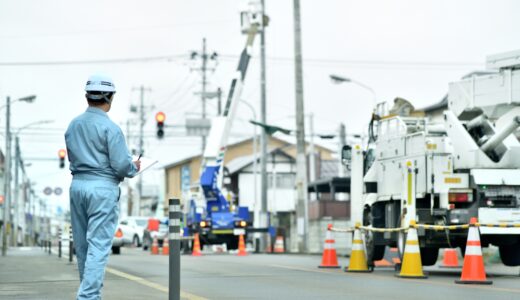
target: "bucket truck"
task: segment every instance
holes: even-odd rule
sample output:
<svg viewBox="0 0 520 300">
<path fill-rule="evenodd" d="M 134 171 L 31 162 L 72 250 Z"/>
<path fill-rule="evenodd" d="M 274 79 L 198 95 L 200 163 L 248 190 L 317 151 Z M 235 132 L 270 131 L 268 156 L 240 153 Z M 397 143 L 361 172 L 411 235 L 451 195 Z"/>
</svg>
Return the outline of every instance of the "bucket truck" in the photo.
<svg viewBox="0 0 520 300">
<path fill-rule="evenodd" d="M 226 243 L 228 248 L 236 249 L 238 245 L 238 234 L 246 234 L 246 229 L 251 225 L 248 207 L 235 206 L 231 204 L 222 191 L 223 171 L 223 162 L 229 135 L 231 127 L 241 95 L 242 89 L 251 57 L 253 42 L 258 32 L 264 28 L 264 18 L 257 2 L 251 1 L 249 5 L 249 10 L 241 13 L 242 31 L 247 37 L 246 45 L 241 53 L 235 76 L 231 82 L 223 113 L 212 119 L 208 140 L 202 158 L 200 177 L 200 195 L 193 195 L 190 201 L 186 226 L 190 233 L 200 233 L 201 245 L 208 244 L 221 244 Z"/>
<path fill-rule="evenodd" d="M 360 185 L 353 188 L 351 198 L 356 204 L 358 215 L 351 217 L 361 219 L 364 225 L 380 228 L 395 228 L 409 225 L 412 219 L 421 224 L 442 225 L 455 225 L 468 224 L 471 217 L 478 217 L 480 224 L 520 224 L 520 144 L 517 135 L 520 124 L 520 51 L 516 51 L 487 57 L 487 72 L 475 72 L 449 85 L 446 108 L 437 120 L 422 111 L 415 111 L 410 103 L 406 103 L 407 109 L 402 109 L 402 101 L 395 102 L 399 105 L 388 112 L 381 104 L 376 110 L 382 112 L 374 118 L 371 141 L 366 151 L 354 151 L 343 151 L 351 154 L 352 166 L 352 184 Z M 480 227 L 482 247 L 493 245 L 498 246 L 501 259 L 506 266 L 520 266 L 520 227 Z M 424 265 L 433 265 L 437 261 L 439 248 L 458 247 L 465 251 L 467 233 L 466 229 L 437 231 L 418 229 L 422 261 Z M 402 254 L 405 236 L 404 232 L 388 232 L 374 233 L 366 231 L 367 254 L 371 262 L 383 258 L 385 246 L 398 247 Z"/>
</svg>

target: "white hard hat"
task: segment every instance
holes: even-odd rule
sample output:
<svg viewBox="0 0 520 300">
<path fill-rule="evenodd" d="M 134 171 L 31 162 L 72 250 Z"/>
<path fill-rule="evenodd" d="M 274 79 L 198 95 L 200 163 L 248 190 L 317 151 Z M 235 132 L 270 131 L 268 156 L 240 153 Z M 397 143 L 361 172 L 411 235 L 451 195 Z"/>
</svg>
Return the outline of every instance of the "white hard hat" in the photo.
<svg viewBox="0 0 520 300">
<path fill-rule="evenodd" d="M 107 92 L 114 93 L 116 92 L 114 83 L 110 77 L 103 75 L 93 75 L 91 76 L 90 76 L 86 84 L 85 89 L 86 92 Z"/>
</svg>

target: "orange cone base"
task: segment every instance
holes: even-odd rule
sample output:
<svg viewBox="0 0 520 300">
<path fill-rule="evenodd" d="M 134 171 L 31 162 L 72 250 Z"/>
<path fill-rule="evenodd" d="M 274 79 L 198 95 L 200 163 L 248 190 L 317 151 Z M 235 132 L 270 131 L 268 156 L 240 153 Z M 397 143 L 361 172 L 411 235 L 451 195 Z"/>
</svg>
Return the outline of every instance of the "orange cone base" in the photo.
<svg viewBox="0 0 520 300">
<path fill-rule="evenodd" d="M 374 271 L 372 270 L 374 269 L 370 268 L 367 270 L 349 270 L 348 266 L 347 268 L 346 266 L 344 269 L 345 272 L 354 273 L 370 273 Z"/>
<path fill-rule="evenodd" d="M 323 265 L 319 265 L 318 268 L 324 268 L 333 269 L 337 269 L 341 267 L 339 266 L 331 266 Z"/>
<path fill-rule="evenodd" d="M 492 283 L 492 281 L 486 280 L 482 281 L 466 280 L 455 280 L 455 283 L 460 284 L 476 284 L 491 285 Z"/>
<path fill-rule="evenodd" d="M 238 251 L 237 256 L 247 256 L 248 255 L 247 252 L 239 252 Z"/>
</svg>

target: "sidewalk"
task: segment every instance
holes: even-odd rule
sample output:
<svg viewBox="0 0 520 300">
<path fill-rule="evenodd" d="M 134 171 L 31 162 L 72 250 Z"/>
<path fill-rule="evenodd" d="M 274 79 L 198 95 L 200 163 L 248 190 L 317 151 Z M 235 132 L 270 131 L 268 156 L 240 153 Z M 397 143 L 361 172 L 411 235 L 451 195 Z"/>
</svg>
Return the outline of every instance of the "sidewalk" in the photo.
<svg viewBox="0 0 520 300">
<path fill-rule="evenodd" d="M 76 264 L 69 264 L 67 255 L 60 259 L 54 254 L 44 253 L 43 249 L 35 247 L 10 248 L 5 257 L 0 256 L 0 299 L 17 299 L 35 300 L 39 299 L 66 300 L 75 299 L 76 292 L 79 285 L 79 276 Z M 160 299 L 166 299 L 168 295 L 162 292 L 139 284 L 107 272 L 105 278 L 102 294 L 103 299 L 145 299 L 149 300 Z"/>
</svg>

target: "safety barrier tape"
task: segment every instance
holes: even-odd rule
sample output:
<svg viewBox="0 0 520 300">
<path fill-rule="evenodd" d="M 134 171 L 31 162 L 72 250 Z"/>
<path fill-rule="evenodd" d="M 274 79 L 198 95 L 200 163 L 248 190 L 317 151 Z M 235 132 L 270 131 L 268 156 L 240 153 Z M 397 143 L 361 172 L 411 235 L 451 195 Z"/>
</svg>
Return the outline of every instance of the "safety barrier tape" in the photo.
<svg viewBox="0 0 520 300">
<path fill-rule="evenodd" d="M 417 229 L 419 228 L 423 228 L 426 230 L 433 230 L 437 231 L 446 230 L 451 230 L 468 229 L 470 226 L 470 224 L 456 225 L 437 225 L 421 224 L 417 224 L 412 227 Z"/>
<path fill-rule="evenodd" d="M 336 232 L 353 232 L 357 229 L 368 231 L 379 232 L 395 232 L 406 231 L 410 228 L 430 230 L 440 231 L 443 230 L 456 230 L 467 229 L 470 227 L 480 227 L 503 228 L 520 228 L 520 223 L 514 223 L 516 224 L 508 223 L 489 224 L 481 223 L 475 223 L 473 224 L 451 225 L 440 225 L 420 224 L 416 224 L 412 226 L 395 228 L 378 228 L 366 226 L 361 226 L 345 228 L 340 228 L 332 227 L 328 230 Z"/>
<path fill-rule="evenodd" d="M 503 228 L 520 228 L 520 223 L 516 224 L 507 223 L 491 224 L 476 223 L 475 226 L 480 227 L 486 227 Z"/>
</svg>

